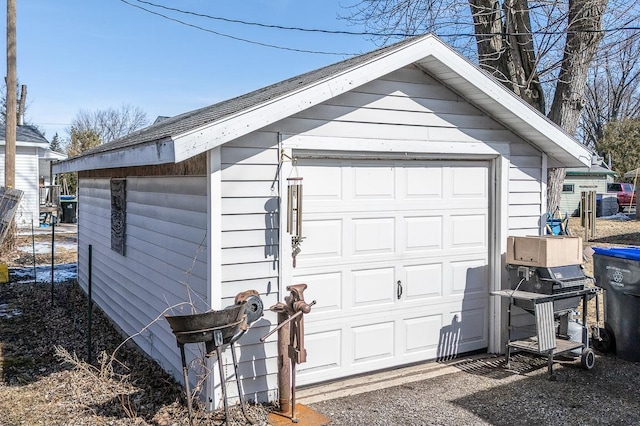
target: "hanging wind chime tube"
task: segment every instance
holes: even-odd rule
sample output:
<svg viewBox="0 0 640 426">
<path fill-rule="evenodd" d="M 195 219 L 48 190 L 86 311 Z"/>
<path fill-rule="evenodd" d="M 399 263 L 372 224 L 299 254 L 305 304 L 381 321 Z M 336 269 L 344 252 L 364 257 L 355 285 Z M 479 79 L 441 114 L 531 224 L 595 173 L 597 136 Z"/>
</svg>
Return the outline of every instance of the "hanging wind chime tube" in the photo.
<svg viewBox="0 0 640 426">
<path fill-rule="evenodd" d="M 287 191 L 288 199 L 287 222 L 287 232 L 291 235 L 292 253 L 293 267 L 296 268 L 296 257 L 300 252 L 301 250 L 299 246 L 303 239 L 302 234 L 302 177 L 294 177 L 290 178 L 287 178 L 288 186 Z"/>
</svg>

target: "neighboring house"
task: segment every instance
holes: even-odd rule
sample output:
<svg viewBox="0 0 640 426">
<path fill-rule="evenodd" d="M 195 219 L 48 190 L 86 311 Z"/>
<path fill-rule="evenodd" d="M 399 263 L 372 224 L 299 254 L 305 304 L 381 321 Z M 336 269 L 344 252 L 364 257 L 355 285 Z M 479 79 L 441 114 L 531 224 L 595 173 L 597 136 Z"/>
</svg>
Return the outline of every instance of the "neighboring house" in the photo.
<svg viewBox="0 0 640 426">
<path fill-rule="evenodd" d="M 577 217 L 580 213 L 581 192 L 595 191 L 603 200 L 600 205 L 605 211 L 601 212 L 604 216 L 617 213 L 617 204 L 615 196 L 607 195 L 607 184 L 615 181 L 616 173 L 603 164 L 594 164 L 588 168 L 568 168 L 566 172 L 560 204 L 559 208 L 562 213 L 566 212 L 570 215 Z"/>
<path fill-rule="evenodd" d="M 478 350 L 496 353 L 503 351 L 505 319 L 501 301 L 488 293 L 508 286 L 503 261 L 508 235 L 540 235 L 545 224 L 547 168 L 589 166 L 592 158 L 586 148 L 433 35 L 413 38 L 301 75 L 221 103 L 173 117 L 54 166 L 54 173 L 79 171 L 79 283 L 87 289 L 89 250 L 92 246 L 92 284 L 94 301 L 130 336 L 136 333 L 135 342 L 180 380 L 180 356 L 174 337 L 163 319 L 148 327 L 165 309 L 190 297 L 202 308 L 228 306 L 239 291 L 258 289 L 266 308 L 285 298 L 287 284 L 308 283 L 305 299 L 318 301 L 305 321 L 307 362 L 298 367 L 298 386 Z M 277 347 L 274 337 L 261 344 L 258 339 L 276 325 L 276 314 L 269 312 L 241 340 L 238 350 L 243 389 L 250 399 L 275 400 L 277 391 Z M 292 264 L 292 237 L 287 232 L 287 186 L 291 177 L 303 177 L 303 240 L 295 269 Z M 220 404 L 220 389 L 210 380 L 206 388 L 213 407 Z"/>
<path fill-rule="evenodd" d="M 38 227 L 40 214 L 40 206 L 45 200 L 41 200 L 41 192 L 40 188 L 50 184 L 50 168 L 51 162 L 67 158 L 66 155 L 49 150 L 49 142 L 36 127 L 28 125 L 18 125 L 16 131 L 15 188 L 25 191 L 15 217 L 16 224 L 20 227 L 29 227 L 33 224 Z M 4 186 L 5 178 L 5 126 L 0 125 L 0 182 L 0 186 Z"/>
</svg>

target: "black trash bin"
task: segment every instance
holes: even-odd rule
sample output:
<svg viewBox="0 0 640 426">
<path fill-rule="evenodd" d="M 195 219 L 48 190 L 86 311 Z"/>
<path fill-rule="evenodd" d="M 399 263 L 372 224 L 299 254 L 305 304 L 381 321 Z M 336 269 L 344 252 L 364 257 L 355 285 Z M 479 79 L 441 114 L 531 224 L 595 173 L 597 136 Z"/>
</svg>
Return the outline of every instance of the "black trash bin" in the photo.
<svg viewBox="0 0 640 426">
<path fill-rule="evenodd" d="M 596 285 L 606 290 L 605 297 L 605 304 L 606 314 L 605 327 L 606 331 L 612 333 L 616 353 L 619 358 L 635 362 L 640 362 L 640 247 L 612 248 L 604 248 L 594 247 L 594 272 Z"/>
<path fill-rule="evenodd" d="M 61 223 L 77 223 L 77 200 L 73 199 L 60 199 L 61 209 Z"/>
</svg>

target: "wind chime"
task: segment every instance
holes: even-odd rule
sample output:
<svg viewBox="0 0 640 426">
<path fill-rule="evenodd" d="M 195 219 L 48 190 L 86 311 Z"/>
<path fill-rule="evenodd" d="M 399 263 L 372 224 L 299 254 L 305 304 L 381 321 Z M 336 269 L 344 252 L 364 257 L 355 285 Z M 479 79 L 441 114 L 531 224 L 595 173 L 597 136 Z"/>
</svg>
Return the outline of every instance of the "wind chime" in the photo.
<svg viewBox="0 0 640 426">
<path fill-rule="evenodd" d="M 302 177 L 293 177 L 287 178 L 288 186 L 287 232 L 291 235 L 292 253 L 292 264 L 295 269 L 296 265 L 296 256 L 301 252 L 300 244 L 303 240 L 302 231 Z"/>
</svg>

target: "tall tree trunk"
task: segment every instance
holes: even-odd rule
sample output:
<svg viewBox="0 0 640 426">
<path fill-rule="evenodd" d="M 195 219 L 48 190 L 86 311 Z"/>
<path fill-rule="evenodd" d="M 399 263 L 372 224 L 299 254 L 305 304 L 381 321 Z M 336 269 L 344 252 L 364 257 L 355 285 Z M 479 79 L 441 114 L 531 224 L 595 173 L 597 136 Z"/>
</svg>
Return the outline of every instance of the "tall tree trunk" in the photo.
<svg viewBox="0 0 640 426">
<path fill-rule="evenodd" d="M 479 63 L 482 68 L 489 72 L 521 98 L 543 113 L 545 109 L 544 98 L 536 69 L 536 61 L 527 0 L 506 0 L 501 8 L 498 0 L 469 0 L 476 37 Z"/>
<path fill-rule="evenodd" d="M 606 0 L 569 0 L 569 19 L 566 43 L 561 68 L 556 86 L 554 98 L 548 117 L 570 134 L 575 135 L 584 103 L 588 68 L 593 59 L 603 35 L 601 28 L 602 19 L 607 2 Z M 549 171 L 547 189 L 548 211 L 554 212 L 558 209 L 565 173 L 564 169 Z"/>
</svg>

